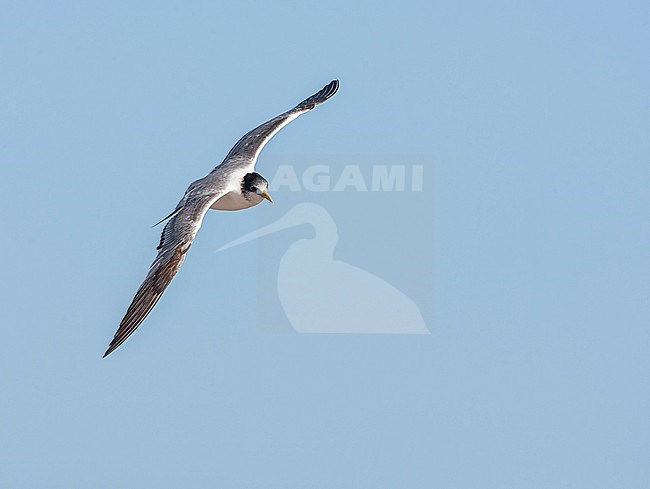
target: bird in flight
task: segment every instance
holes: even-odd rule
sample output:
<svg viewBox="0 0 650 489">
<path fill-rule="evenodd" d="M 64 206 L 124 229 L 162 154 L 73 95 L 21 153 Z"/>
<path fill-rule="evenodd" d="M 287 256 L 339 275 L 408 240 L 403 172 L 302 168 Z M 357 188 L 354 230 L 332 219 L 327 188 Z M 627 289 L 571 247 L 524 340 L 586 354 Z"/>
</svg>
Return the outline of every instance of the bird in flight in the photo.
<svg viewBox="0 0 650 489">
<path fill-rule="evenodd" d="M 264 199 L 273 202 L 268 192 L 268 181 L 254 170 L 258 155 L 269 140 L 284 126 L 299 116 L 332 97 L 339 89 L 339 80 L 333 80 L 320 91 L 301 102 L 290 110 L 266 122 L 247 133 L 235 144 L 221 164 L 206 176 L 190 184 L 183 197 L 171 214 L 157 224 L 168 220 L 162 232 L 160 242 L 157 248 L 157 255 L 129 307 L 104 355 L 104 358 L 119 347 L 136 329 L 143 321 L 155 305 L 179 269 L 202 223 L 204 216 L 209 209 L 220 210 L 240 210 L 257 205 Z"/>
</svg>

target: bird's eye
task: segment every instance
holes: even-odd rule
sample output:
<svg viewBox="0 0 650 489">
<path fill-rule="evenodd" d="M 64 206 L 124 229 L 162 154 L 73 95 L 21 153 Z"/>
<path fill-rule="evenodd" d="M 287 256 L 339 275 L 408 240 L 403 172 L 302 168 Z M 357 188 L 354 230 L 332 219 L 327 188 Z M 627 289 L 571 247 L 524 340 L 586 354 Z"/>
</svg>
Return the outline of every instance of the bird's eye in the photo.
<svg viewBox="0 0 650 489">
<path fill-rule="evenodd" d="M 251 186 L 251 190 L 255 192 L 256 191 L 259 189 L 255 186 Z"/>
</svg>

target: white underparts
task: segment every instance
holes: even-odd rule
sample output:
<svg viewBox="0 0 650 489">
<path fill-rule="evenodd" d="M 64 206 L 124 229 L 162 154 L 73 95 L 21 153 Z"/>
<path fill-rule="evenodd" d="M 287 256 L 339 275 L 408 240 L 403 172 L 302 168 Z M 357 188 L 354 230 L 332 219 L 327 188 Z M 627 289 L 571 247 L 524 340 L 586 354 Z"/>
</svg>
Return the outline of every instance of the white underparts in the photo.
<svg viewBox="0 0 650 489">
<path fill-rule="evenodd" d="M 248 198 L 245 198 L 241 192 L 231 191 L 216 201 L 209 209 L 217 210 L 232 211 L 245 209 L 251 207 L 260 203 L 263 199 L 262 197 L 254 193 L 248 193 Z"/>
</svg>

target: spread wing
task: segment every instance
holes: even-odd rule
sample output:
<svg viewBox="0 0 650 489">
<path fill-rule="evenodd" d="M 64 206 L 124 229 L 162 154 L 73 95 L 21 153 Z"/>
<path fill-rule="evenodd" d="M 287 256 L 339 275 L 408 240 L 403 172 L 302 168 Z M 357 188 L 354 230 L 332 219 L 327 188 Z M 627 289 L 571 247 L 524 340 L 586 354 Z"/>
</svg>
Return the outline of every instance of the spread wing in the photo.
<svg viewBox="0 0 650 489">
<path fill-rule="evenodd" d="M 153 262 L 145 279 L 139 288 L 104 355 L 106 357 L 123 343 L 137 328 L 156 304 L 171 281 L 178 271 L 201 225 L 204 216 L 209 208 L 223 193 L 208 195 L 186 195 L 177 207 L 175 213 L 166 225 L 161 235 L 160 243 L 157 248 L 158 254 Z"/>
<path fill-rule="evenodd" d="M 316 106 L 324 102 L 335 94 L 339 87 L 339 80 L 333 80 L 321 90 L 315 94 L 301 102 L 292 109 L 268 121 L 252 130 L 242 137 L 230 151 L 222 163 L 212 171 L 214 172 L 225 166 L 232 168 L 243 167 L 249 166 L 253 167 L 259 154 L 268 141 L 283 127 L 302 114 L 312 109 Z"/>
<path fill-rule="evenodd" d="M 270 120 L 249 132 L 238 141 L 221 164 L 206 177 L 193 183 L 184 197 L 172 214 L 162 233 L 157 255 L 144 281 L 139 288 L 104 356 L 108 355 L 121 345 L 138 327 L 156 304 L 171 281 L 178 271 L 201 225 L 203 217 L 212 204 L 227 192 L 227 176 L 239 173 L 235 170 L 253 167 L 260 152 L 266 143 L 283 127 L 295 118 L 327 100 L 335 94 L 339 86 L 338 80 L 333 80 L 320 91 L 306 99 L 290 110 Z M 205 192 L 206 186 L 218 191 Z"/>
</svg>

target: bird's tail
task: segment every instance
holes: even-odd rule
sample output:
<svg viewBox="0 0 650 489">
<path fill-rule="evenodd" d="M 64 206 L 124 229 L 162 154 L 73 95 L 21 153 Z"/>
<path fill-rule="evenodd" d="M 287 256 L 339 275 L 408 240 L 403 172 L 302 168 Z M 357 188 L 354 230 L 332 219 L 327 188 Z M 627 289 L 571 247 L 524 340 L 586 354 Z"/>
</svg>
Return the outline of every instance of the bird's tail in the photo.
<svg viewBox="0 0 650 489">
<path fill-rule="evenodd" d="M 172 218 L 181 211 L 183 207 L 182 206 L 178 206 L 174 211 L 164 218 L 152 226 L 153 227 L 155 227 L 167 220 Z"/>
</svg>

